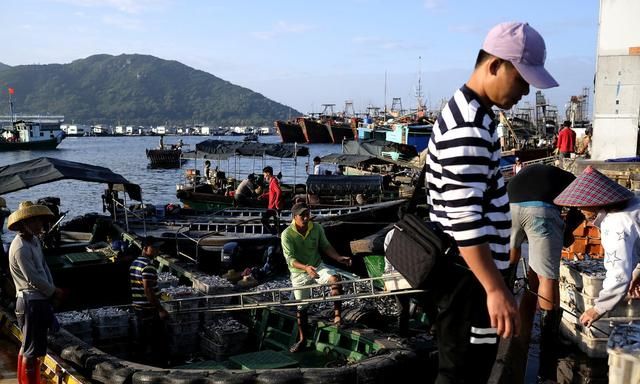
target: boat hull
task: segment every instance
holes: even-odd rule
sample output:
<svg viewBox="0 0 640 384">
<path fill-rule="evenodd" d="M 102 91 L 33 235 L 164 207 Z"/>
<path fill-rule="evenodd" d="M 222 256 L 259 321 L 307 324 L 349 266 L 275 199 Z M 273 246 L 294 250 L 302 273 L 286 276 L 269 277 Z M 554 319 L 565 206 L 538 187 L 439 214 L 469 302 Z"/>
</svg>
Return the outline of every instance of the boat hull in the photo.
<svg viewBox="0 0 640 384">
<path fill-rule="evenodd" d="M 302 128 L 300 124 L 288 122 L 280 121 L 275 122 L 276 129 L 281 138 L 282 143 L 306 143 L 307 141 L 303 133 Z"/>
<path fill-rule="evenodd" d="M 337 124 L 329 126 L 334 143 L 340 143 L 344 140 L 354 140 L 357 138 L 357 134 L 354 128 L 347 124 Z"/>
<path fill-rule="evenodd" d="M 160 149 L 150 149 L 146 150 L 146 155 L 149 160 L 150 167 L 157 168 L 179 168 L 182 163 L 182 151 L 169 149 L 170 150 Z"/>
<path fill-rule="evenodd" d="M 5 151 L 28 150 L 52 150 L 56 149 L 60 142 L 55 138 L 48 140 L 37 141 L 31 142 L 0 142 L 0 151 Z"/>
<path fill-rule="evenodd" d="M 307 141 L 307 143 L 334 143 L 334 141 L 330 131 L 326 125 L 313 120 L 307 119 L 303 119 L 301 122 L 302 130 Z"/>
</svg>

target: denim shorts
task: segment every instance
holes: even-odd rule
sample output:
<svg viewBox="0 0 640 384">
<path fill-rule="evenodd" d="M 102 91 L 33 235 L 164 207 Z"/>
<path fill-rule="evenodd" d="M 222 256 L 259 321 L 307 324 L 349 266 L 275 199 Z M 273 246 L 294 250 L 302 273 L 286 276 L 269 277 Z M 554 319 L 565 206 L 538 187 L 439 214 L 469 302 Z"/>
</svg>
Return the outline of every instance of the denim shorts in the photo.
<svg viewBox="0 0 640 384">
<path fill-rule="evenodd" d="M 548 206 L 539 206 L 531 207 L 511 204 L 512 225 L 511 240 L 511 248 L 520 247 L 524 241 L 528 239 L 529 249 L 529 264 L 531 269 L 540 276 L 550 279 L 558 280 L 561 254 L 563 246 L 564 222 L 561 217 L 559 208 Z"/>
<path fill-rule="evenodd" d="M 296 288 L 316 284 L 325 284 L 329 283 L 329 278 L 332 276 L 337 275 L 336 271 L 332 268 L 321 262 L 320 265 L 316 267 L 316 273 L 320 276 L 316 279 L 310 277 L 306 272 L 298 273 L 292 273 L 290 277 L 292 283 L 292 287 Z M 297 300 L 306 299 L 310 297 L 310 289 L 299 289 L 294 291 L 294 295 Z M 302 309 L 308 305 L 301 305 L 297 309 Z"/>
</svg>

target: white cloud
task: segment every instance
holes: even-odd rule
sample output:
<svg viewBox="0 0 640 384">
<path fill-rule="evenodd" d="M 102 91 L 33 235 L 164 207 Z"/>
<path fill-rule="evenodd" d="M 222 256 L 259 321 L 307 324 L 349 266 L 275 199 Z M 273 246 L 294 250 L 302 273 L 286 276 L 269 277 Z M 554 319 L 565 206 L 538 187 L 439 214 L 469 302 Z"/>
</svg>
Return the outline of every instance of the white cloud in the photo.
<svg viewBox="0 0 640 384">
<path fill-rule="evenodd" d="M 54 0 L 56 1 L 70 4 L 85 7 L 100 7 L 113 8 L 118 11 L 130 14 L 138 14 L 150 11 L 164 8 L 169 4 L 170 0 Z"/>
<path fill-rule="evenodd" d="M 281 35 L 290 34 L 297 34 L 304 33 L 315 28 L 311 25 L 303 24 L 290 23 L 283 21 L 278 21 L 270 30 L 266 31 L 258 31 L 251 33 L 255 38 L 263 40 L 269 40 Z"/>
</svg>

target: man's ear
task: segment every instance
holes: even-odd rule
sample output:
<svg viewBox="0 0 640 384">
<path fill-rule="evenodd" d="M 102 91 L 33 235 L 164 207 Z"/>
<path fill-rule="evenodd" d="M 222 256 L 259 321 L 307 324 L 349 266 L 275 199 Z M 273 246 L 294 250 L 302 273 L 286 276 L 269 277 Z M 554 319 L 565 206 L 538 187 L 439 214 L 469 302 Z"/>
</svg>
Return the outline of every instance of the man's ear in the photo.
<svg viewBox="0 0 640 384">
<path fill-rule="evenodd" d="M 504 60 L 501 59 L 496 57 L 493 57 L 488 60 L 489 71 L 491 75 L 497 75 L 498 70 L 501 64 L 502 65 L 504 61 Z"/>
</svg>

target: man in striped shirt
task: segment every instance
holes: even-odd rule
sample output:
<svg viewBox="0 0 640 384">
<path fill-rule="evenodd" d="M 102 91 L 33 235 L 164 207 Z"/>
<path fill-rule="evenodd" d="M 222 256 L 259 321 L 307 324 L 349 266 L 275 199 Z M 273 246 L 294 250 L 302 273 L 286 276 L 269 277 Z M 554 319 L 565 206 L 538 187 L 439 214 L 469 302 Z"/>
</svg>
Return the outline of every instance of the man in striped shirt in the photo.
<svg viewBox="0 0 640 384">
<path fill-rule="evenodd" d="M 426 179 L 431 220 L 439 222 L 457 241 L 464 268 L 452 268 L 450 275 L 433 291 L 440 311 L 436 325 L 439 350 L 439 374 L 436 383 L 486 383 L 496 358 L 498 337 L 509 337 L 519 332 L 519 316 L 514 298 L 503 278 L 509 268 L 509 241 L 511 222 L 507 193 L 499 167 L 501 150 L 492 107 L 508 110 L 529 92 L 529 83 L 540 89 L 558 85 L 544 67 L 546 52 L 544 39 L 526 23 L 503 23 L 494 27 L 487 36 L 478 56 L 475 68 L 468 82 L 457 91 L 442 111 L 434 127 L 428 148 Z"/>
<path fill-rule="evenodd" d="M 147 236 L 142 241 L 142 255 L 133 261 L 129 271 L 132 301 L 137 320 L 137 336 L 136 341 L 138 358 L 145 360 L 149 355 L 150 359 L 144 362 L 162 366 L 167 364 L 168 353 L 166 327 L 165 321 L 168 317 L 168 313 L 161 305 L 159 299 L 159 292 L 157 284 L 158 277 L 156 269 L 152 262 L 158 254 L 160 244 L 153 237 Z M 152 349 L 150 355 L 146 352 L 148 348 Z"/>
</svg>

